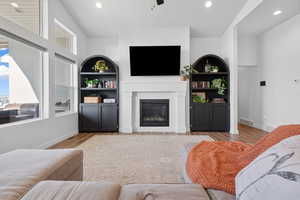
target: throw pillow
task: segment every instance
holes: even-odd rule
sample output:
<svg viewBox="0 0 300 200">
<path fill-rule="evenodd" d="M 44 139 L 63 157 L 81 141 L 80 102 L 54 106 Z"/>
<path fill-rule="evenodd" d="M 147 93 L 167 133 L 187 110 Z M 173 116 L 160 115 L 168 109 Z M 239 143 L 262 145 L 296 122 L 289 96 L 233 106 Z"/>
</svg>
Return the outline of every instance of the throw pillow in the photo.
<svg viewBox="0 0 300 200">
<path fill-rule="evenodd" d="M 300 135 L 290 137 L 273 146 L 259 156 L 246 167 L 242 170 L 239 173 L 236 177 L 236 196 L 237 200 L 281 200 L 285 199 L 292 200 L 299 200 L 300 194 Z"/>
</svg>

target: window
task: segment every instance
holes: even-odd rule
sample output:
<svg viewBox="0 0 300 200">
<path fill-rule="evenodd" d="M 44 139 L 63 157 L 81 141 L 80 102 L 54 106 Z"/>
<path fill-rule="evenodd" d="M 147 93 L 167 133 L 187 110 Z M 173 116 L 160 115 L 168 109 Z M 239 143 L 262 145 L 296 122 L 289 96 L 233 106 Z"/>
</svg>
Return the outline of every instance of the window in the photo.
<svg viewBox="0 0 300 200">
<path fill-rule="evenodd" d="M 67 60 L 64 59 L 57 56 L 56 55 L 55 64 L 55 101 L 56 99 L 55 107 L 55 111 L 56 113 L 60 113 L 73 112 L 74 110 L 74 99 L 75 89 L 74 84 L 75 86 L 74 79 L 74 70 L 73 70 L 75 65 Z"/>
<path fill-rule="evenodd" d="M 57 44 L 61 47 L 72 52 L 72 53 L 77 54 L 76 39 L 76 35 L 69 29 L 60 22 L 57 20 L 55 20 L 55 39 Z"/>
<path fill-rule="evenodd" d="M 42 21 L 40 16 L 40 0 L 25 0 L 27 1 L 21 0 L 1 0 L 0 3 L 0 16 L 1 16 L 23 27 L 28 30 L 38 34 L 40 34 L 40 22 Z"/>
<path fill-rule="evenodd" d="M 39 118 L 40 114 L 42 91 L 42 71 L 42 51 L 13 39 L 0 35 L 0 124 L 3 124 L 25 120 Z"/>
</svg>

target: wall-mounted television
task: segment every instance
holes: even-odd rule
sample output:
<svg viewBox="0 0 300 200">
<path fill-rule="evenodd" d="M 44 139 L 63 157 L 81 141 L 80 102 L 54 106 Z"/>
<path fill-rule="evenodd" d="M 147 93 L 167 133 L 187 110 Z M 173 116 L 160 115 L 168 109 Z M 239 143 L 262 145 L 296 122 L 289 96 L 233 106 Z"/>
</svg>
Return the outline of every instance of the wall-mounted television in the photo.
<svg viewBox="0 0 300 200">
<path fill-rule="evenodd" d="M 130 58 L 131 72 L 131 76 L 176 76 L 180 75 L 181 46 L 130 46 Z"/>
</svg>

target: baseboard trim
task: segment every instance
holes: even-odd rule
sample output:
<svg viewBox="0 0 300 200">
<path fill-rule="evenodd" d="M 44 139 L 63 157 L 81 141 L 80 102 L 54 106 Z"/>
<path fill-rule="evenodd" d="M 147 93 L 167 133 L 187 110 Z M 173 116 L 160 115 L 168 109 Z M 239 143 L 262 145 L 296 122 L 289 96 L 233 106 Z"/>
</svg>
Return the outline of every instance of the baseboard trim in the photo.
<svg viewBox="0 0 300 200">
<path fill-rule="evenodd" d="M 78 133 L 73 133 L 71 134 L 65 135 L 61 137 L 55 139 L 49 142 L 43 144 L 37 147 L 37 149 L 46 149 L 55 145 L 63 141 L 72 137 L 76 135 L 78 135 Z"/>
<path fill-rule="evenodd" d="M 233 130 L 230 130 L 230 134 L 235 135 L 239 135 L 239 130 L 237 129 Z"/>
</svg>

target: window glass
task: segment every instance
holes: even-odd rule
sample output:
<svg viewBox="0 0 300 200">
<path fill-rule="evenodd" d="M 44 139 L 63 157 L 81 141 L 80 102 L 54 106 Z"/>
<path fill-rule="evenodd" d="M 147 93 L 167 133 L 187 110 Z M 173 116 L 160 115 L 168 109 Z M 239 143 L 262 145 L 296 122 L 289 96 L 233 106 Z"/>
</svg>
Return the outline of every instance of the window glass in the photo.
<svg viewBox="0 0 300 200">
<path fill-rule="evenodd" d="M 55 39 L 57 44 L 61 47 L 72 52 L 72 53 L 76 54 L 76 38 L 75 34 L 61 23 L 59 21 L 55 20 Z"/>
<path fill-rule="evenodd" d="M 40 117 L 40 113 L 42 92 L 42 51 L 33 47 L 27 45 L 15 40 L 0 35 L 0 124 L 3 124 L 21 121 Z"/>
<path fill-rule="evenodd" d="M 0 0 L 0 16 L 1 16 L 35 33 L 39 34 L 40 32 L 40 24 L 41 20 L 40 9 L 40 0 Z"/>
<path fill-rule="evenodd" d="M 55 62 L 55 100 L 56 98 L 55 107 L 55 112 L 57 113 L 61 113 L 70 112 L 74 111 L 74 94 L 75 90 L 74 85 L 74 75 L 73 69 L 74 65 L 68 61 L 58 57 L 56 57 Z"/>
</svg>

